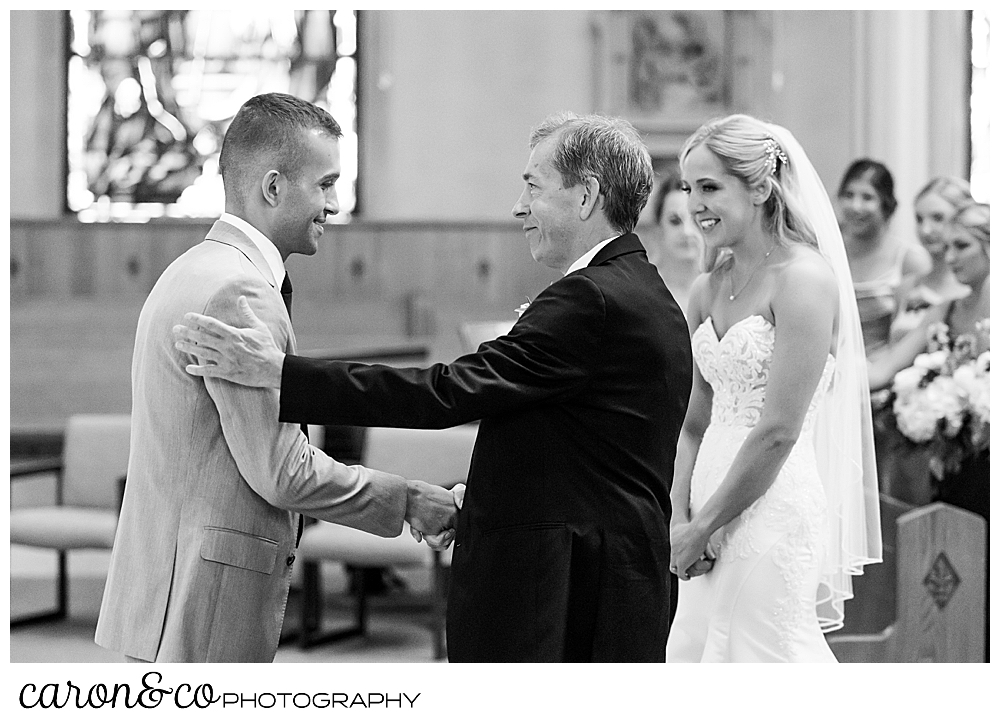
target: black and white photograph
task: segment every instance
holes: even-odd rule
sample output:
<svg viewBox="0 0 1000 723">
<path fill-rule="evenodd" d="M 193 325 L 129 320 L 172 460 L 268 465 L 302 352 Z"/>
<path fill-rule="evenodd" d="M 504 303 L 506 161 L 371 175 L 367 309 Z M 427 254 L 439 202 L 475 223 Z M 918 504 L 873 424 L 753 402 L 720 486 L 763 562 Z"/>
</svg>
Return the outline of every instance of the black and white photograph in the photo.
<svg viewBox="0 0 1000 723">
<path fill-rule="evenodd" d="M 323 715 L 356 709 L 429 721 L 479 710 L 536 718 L 732 714 L 776 680 L 756 667 L 703 669 L 638 663 L 840 663 L 840 668 L 781 668 L 776 718 L 929 720 L 979 710 L 989 692 L 977 668 L 899 668 L 899 664 L 990 662 L 990 200 L 997 179 L 990 131 L 999 87 L 990 7 L 671 7 L 369 7 L 293 9 L 259 4 L 178 9 L 22 9 L 9 11 L 10 612 L 8 711 L 138 715 L 132 708 L 208 709 L 228 716 Z M 926 685 L 951 692 L 923 701 L 904 692 Z"/>
</svg>

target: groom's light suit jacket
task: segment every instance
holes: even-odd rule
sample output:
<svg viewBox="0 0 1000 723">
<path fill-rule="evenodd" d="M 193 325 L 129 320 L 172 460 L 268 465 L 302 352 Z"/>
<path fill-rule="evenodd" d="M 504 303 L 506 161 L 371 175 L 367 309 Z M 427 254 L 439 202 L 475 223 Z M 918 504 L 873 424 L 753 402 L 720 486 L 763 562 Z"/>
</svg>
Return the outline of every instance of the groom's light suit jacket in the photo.
<svg viewBox="0 0 1000 723">
<path fill-rule="evenodd" d="M 587 267 L 554 282 L 531 303 L 509 333 L 450 363 L 423 369 L 401 369 L 286 357 L 281 390 L 281 419 L 302 422 L 436 428 L 481 419 L 455 542 L 447 616 L 448 653 L 451 661 L 663 661 L 668 627 L 669 491 L 677 440 L 687 406 L 692 377 L 691 350 L 686 320 L 633 233 L 606 244 Z"/>
<path fill-rule="evenodd" d="M 132 366 L 132 431 L 127 483 L 95 639 L 99 645 L 145 660 L 163 662 L 270 662 L 276 652 L 295 554 L 301 513 L 390 537 L 401 533 L 406 503 L 405 479 L 362 467 L 342 465 L 311 446 L 297 425 L 278 423 L 278 392 L 190 376 L 184 367 L 194 359 L 176 350 L 171 330 L 189 310 L 208 314 L 237 325 L 237 297 L 244 295 L 282 348 L 291 353 L 296 348 L 291 323 L 272 273 L 257 247 L 237 228 L 218 220 L 204 241 L 174 260 L 155 284 L 140 314 Z"/>
</svg>

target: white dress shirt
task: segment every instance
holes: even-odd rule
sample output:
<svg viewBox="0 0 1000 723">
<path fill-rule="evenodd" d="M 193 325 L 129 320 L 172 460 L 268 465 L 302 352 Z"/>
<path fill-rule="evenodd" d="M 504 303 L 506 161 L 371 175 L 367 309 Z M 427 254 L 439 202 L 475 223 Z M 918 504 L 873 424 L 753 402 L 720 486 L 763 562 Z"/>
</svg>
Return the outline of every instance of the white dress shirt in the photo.
<svg viewBox="0 0 1000 723">
<path fill-rule="evenodd" d="M 286 273 L 280 253 L 274 244 L 261 232 L 248 222 L 241 218 L 225 211 L 220 217 L 221 220 L 234 226 L 244 233 L 260 251 L 273 274 L 276 287 L 280 289 Z"/>
<path fill-rule="evenodd" d="M 591 261 L 603 247 L 618 237 L 617 236 L 608 239 L 599 243 L 592 248 L 571 265 L 567 270 L 564 276 L 574 271 L 587 267 Z"/>
</svg>

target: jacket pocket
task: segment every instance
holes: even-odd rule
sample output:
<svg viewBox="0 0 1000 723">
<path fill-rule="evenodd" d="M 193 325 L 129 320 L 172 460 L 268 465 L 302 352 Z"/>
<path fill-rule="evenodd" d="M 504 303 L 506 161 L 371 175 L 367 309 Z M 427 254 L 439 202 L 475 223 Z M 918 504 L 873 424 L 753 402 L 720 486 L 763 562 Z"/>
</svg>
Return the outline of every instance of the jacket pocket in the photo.
<svg viewBox="0 0 1000 723">
<path fill-rule="evenodd" d="M 270 539 L 231 529 L 206 526 L 200 552 L 202 559 L 270 575 L 275 567 L 278 551 L 278 543 Z"/>
</svg>

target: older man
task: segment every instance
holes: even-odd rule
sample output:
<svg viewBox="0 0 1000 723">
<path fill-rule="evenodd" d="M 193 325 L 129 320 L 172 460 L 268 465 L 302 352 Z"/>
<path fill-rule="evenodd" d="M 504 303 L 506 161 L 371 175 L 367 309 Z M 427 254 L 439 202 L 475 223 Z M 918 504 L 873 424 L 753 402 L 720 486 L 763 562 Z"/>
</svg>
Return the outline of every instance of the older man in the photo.
<svg viewBox="0 0 1000 723">
<path fill-rule="evenodd" d="M 181 314 L 195 310 L 233 319 L 239 296 L 247 300 L 285 352 L 296 349 L 290 321 L 290 287 L 283 265 L 290 253 L 314 254 L 327 216 L 339 212 L 334 184 L 340 173 L 339 126 L 326 111 L 292 96 L 277 93 L 258 96 L 246 102 L 227 129 L 220 160 L 226 195 L 226 213 L 213 226 L 206 239 L 175 260 L 156 282 L 140 314 L 132 366 L 132 432 L 127 484 L 96 633 L 96 642 L 135 661 L 176 662 L 271 662 L 276 652 L 303 513 L 386 536 L 399 535 L 405 518 L 419 531 L 434 534 L 453 521 L 455 508 L 450 491 L 359 466 L 346 467 L 311 446 L 297 425 L 278 423 L 278 396 L 273 390 L 241 387 L 216 379 L 201 380 L 183 372 L 192 358 L 175 350 L 170 330 Z"/>
<path fill-rule="evenodd" d="M 451 661 L 663 661 L 669 614 L 669 489 L 676 446 L 691 387 L 692 362 L 686 320 L 632 231 L 652 189 L 652 162 L 636 131 L 623 120 L 565 115 L 546 120 L 532 132 L 524 189 L 512 212 L 521 221 L 534 259 L 565 274 L 533 300 L 509 333 L 452 362 L 423 369 L 401 369 L 305 359 L 280 353 L 244 306 L 244 329 L 235 329 L 200 315 L 188 316 L 188 326 L 176 328 L 179 347 L 201 357 L 190 373 L 280 389 L 281 420 L 298 422 L 436 428 L 482 419 L 456 535 L 446 627 Z"/>
</svg>

